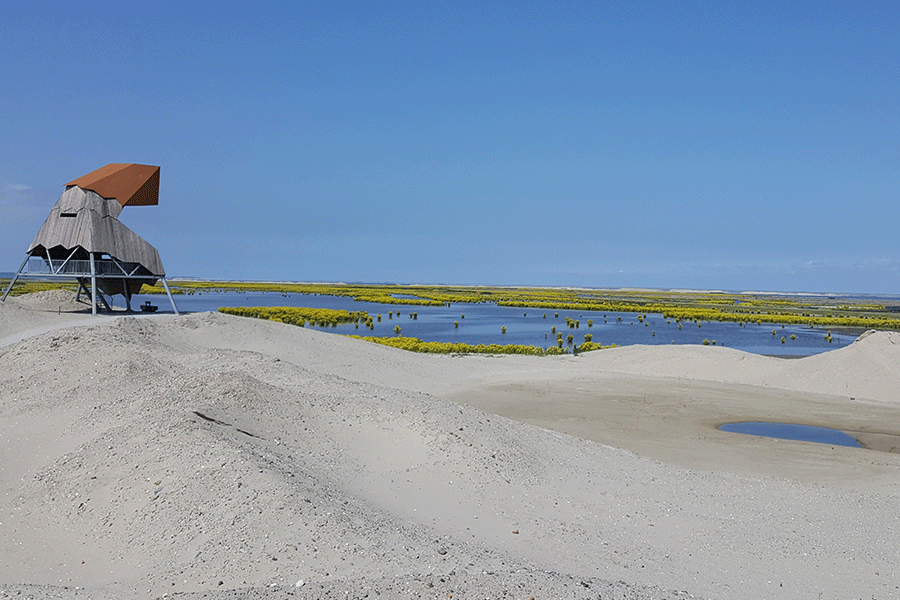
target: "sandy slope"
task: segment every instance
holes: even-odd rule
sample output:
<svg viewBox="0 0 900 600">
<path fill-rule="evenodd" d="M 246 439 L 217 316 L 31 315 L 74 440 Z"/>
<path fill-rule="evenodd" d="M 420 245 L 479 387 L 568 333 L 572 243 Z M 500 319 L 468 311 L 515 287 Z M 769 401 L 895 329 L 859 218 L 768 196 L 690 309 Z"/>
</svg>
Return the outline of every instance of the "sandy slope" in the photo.
<svg viewBox="0 0 900 600">
<path fill-rule="evenodd" d="M 900 454 L 724 434 L 715 427 L 728 420 L 774 418 L 850 429 L 887 451 L 898 433 L 900 336 L 876 333 L 842 350 L 802 360 L 769 359 L 715 347 L 631 347 L 573 357 L 459 357 L 418 355 L 300 328 L 215 314 L 174 317 L 99 317 L 73 328 L 50 306 L 60 299 L 40 295 L 0 304 L 0 417 L 0 593 L 81 598 L 159 597 L 166 593 L 199 598 L 364 597 L 771 598 L 898 598 Z"/>
</svg>

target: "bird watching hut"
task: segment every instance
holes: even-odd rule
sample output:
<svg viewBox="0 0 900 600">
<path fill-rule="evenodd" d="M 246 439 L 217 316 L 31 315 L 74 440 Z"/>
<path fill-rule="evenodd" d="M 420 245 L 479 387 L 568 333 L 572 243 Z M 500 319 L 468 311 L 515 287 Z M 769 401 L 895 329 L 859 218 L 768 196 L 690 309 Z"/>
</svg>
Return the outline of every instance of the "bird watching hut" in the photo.
<svg viewBox="0 0 900 600">
<path fill-rule="evenodd" d="M 166 281 L 164 269 L 157 250 L 119 221 L 118 217 L 124 206 L 158 205 L 160 166 L 112 163 L 69 182 L 29 247 L 25 259 L 3 295 L 3 302 L 18 279 L 27 277 L 45 279 L 75 279 L 78 284 L 78 298 L 84 293 L 91 298 L 92 314 L 97 314 L 98 308 L 112 311 L 103 295 L 123 295 L 130 311 L 132 296 L 139 292 L 143 284 L 153 285 L 161 280 L 176 315 L 178 311 Z"/>
</svg>

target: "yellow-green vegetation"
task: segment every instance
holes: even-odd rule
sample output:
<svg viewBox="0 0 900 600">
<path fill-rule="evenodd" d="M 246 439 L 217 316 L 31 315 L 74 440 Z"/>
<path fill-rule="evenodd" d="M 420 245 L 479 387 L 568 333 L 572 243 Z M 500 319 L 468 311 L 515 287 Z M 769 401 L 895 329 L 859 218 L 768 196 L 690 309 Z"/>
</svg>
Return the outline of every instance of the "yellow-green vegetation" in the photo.
<svg viewBox="0 0 900 600">
<path fill-rule="evenodd" d="M 300 307 L 219 307 L 219 312 L 240 316 L 280 322 L 304 327 L 308 323 L 320 326 L 335 326 L 342 323 L 363 322 L 372 320 L 365 311 L 351 312 L 344 310 L 323 309 Z"/>
<path fill-rule="evenodd" d="M 326 284 L 246 282 L 228 282 L 172 280 L 168 282 L 172 293 L 189 294 L 200 292 L 274 292 L 286 294 L 324 295 L 350 297 L 357 301 L 364 301 L 383 304 L 438 306 L 445 305 L 446 301 L 419 295 L 415 291 L 423 288 L 419 286 Z M 153 286 L 143 286 L 141 293 L 166 293 L 160 283 Z M 394 295 L 418 296 L 419 297 L 398 298 Z"/>
<path fill-rule="evenodd" d="M 258 291 L 288 294 L 312 294 L 351 297 L 358 301 L 368 301 L 385 304 L 428 305 L 448 305 L 454 303 L 487 303 L 547 311 L 559 310 L 639 313 L 641 323 L 648 314 L 661 314 L 664 318 L 676 321 L 715 321 L 719 322 L 797 324 L 822 327 L 844 327 L 860 329 L 900 329 L 900 314 L 881 304 L 805 296 L 789 297 L 766 294 L 703 292 L 680 292 L 645 290 L 608 290 L 552 288 L 435 286 L 226 282 L 169 281 L 173 293 L 191 293 L 205 291 Z M 146 293 L 163 293 L 161 285 L 141 290 Z M 559 312 L 553 312 L 555 318 L 559 318 Z"/>
<path fill-rule="evenodd" d="M 510 344 L 505 345 L 493 344 L 481 344 L 475 345 L 462 343 L 442 342 L 426 342 L 412 337 L 368 337 L 355 335 L 350 337 L 414 352 L 448 354 L 512 354 L 542 356 L 566 354 L 568 350 L 557 347 L 542 348 L 537 346 Z M 578 348 L 579 353 L 588 351 L 614 347 L 615 346 L 603 346 L 591 342 L 587 342 Z"/>
<path fill-rule="evenodd" d="M 603 349 L 614 348 L 618 346 L 615 344 L 604 346 L 598 343 L 590 341 L 586 341 L 577 348 L 579 354 L 586 352 Z"/>
<path fill-rule="evenodd" d="M 77 284 L 70 281 L 38 281 L 19 279 L 10 291 L 9 296 L 19 296 L 25 294 L 44 291 L 61 289 L 75 292 L 77 289 Z M 9 285 L 12 279 L 0 279 L 0 298 Z"/>
<path fill-rule="evenodd" d="M 145 284 L 140 288 L 139 294 L 166 294 L 166 291 L 161 282 L 158 282 L 152 286 Z M 176 295 L 192 295 L 199 291 L 211 291 L 209 290 L 197 290 L 180 286 L 176 286 L 169 282 L 169 286 L 171 294 Z"/>
</svg>

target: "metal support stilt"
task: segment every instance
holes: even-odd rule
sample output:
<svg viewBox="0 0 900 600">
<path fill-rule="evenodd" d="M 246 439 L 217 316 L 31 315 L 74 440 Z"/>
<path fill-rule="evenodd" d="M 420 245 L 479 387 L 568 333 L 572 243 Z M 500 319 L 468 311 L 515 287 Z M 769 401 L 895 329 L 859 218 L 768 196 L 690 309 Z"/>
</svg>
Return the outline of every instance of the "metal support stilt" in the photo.
<svg viewBox="0 0 900 600">
<path fill-rule="evenodd" d="M 80 302 L 82 292 L 86 297 L 90 296 L 86 283 L 84 278 L 78 276 L 77 281 L 79 285 L 76 299 L 76 301 Z"/>
<path fill-rule="evenodd" d="M 91 279 L 91 296 L 92 315 L 97 315 L 97 309 L 96 305 L 97 301 L 96 292 L 96 270 L 95 266 L 94 253 L 90 251 L 89 255 L 90 259 Z"/>
<path fill-rule="evenodd" d="M 5 301 L 13 286 L 16 282 L 21 272 L 24 268 L 27 263 L 28 259 L 30 258 L 30 254 L 26 256 L 26 257 L 22 264 L 15 274 L 5 291 L 3 297 L 0 301 L 5 302 Z"/>
<path fill-rule="evenodd" d="M 112 313 L 113 311 L 112 307 L 110 305 L 106 300 L 104 295 L 102 291 L 99 293 L 99 297 L 100 301 L 109 313 Z"/>
<path fill-rule="evenodd" d="M 180 315 L 180 314 L 176 306 L 172 295 L 166 281 L 165 277 L 162 277 L 161 280 L 164 287 L 171 303 L 175 315 Z"/>
</svg>

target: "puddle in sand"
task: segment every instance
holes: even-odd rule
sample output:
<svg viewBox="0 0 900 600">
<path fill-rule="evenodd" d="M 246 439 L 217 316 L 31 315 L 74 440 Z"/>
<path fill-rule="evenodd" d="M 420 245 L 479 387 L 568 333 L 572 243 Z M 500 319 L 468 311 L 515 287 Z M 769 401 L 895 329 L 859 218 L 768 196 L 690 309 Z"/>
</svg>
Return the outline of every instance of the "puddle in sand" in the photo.
<svg viewBox="0 0 900 600">
<path fill-rule="evenodd" d="M 852 447 L 862 447 L 855 438 L 841 431 L 823 427 L 769 422 L 739 422 L 721 425 L 719 429 L 723 431 L 782 439 L 811 442 Z"/>
</svg>

